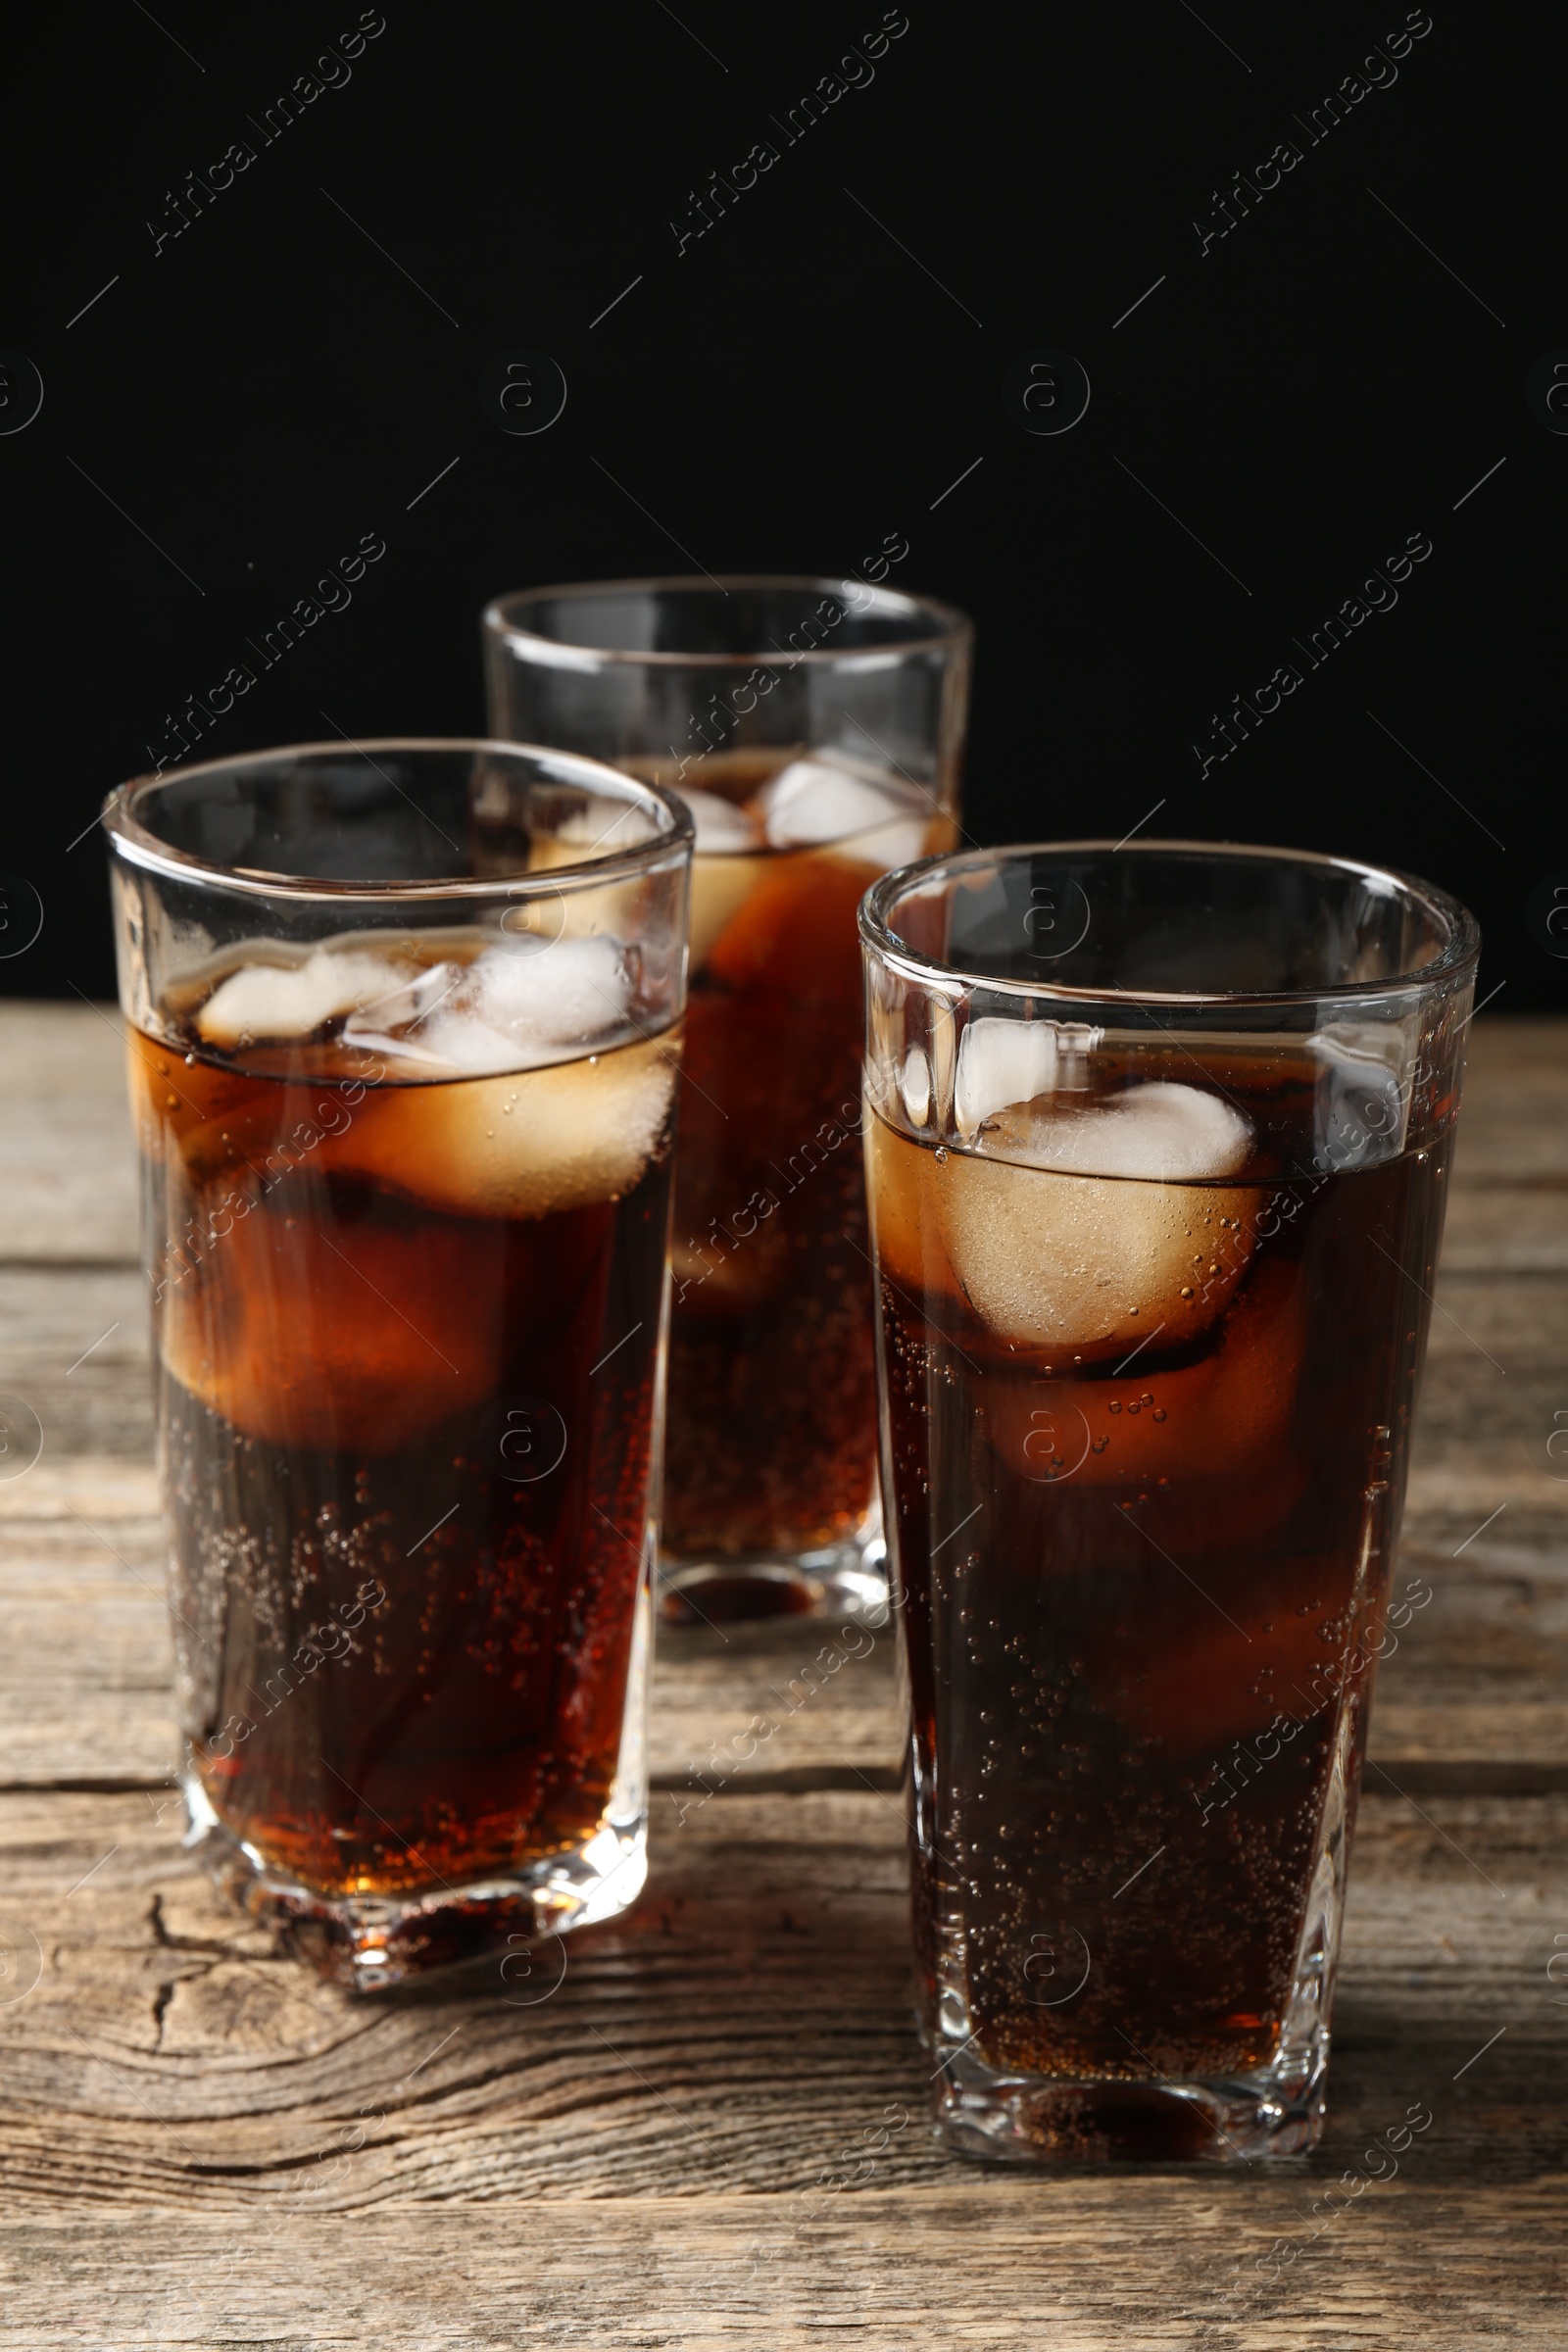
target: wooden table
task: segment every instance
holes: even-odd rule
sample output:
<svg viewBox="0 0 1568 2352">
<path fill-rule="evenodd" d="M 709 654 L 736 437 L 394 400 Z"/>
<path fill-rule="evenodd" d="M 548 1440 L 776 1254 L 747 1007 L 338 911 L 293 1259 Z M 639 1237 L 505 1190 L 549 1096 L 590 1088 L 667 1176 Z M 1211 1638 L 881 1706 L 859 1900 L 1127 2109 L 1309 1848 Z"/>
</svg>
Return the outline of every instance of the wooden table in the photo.
<svg viewBox="0 0 1568 2352">
<path fill-rule="evenodd" d="M 657 1673 L 652 1883 L 629 1920 L 571 1939 L 565 1980 L 544 2000 L 437 1988 L 357 2002 L 276 1955 L 181 1855 L 141 1285 L 116 1022 L 87 1005 L 0 1007 L 0 1386 L 30 1402 L 45 1431 L 37 1466 L 0 1488 L 0 2337 L 8 2346 L 793 2347 L 1354 2347 L 1568 2344 L 1562 2165 L 1568 2133 L 1568 1464 L 1545 1446 L 1568 1422 L 1568 1023 L 1478 1023 L 1400 1573 L 1432 1588 L 1382 1676 L 1350 1894 L 1325 2144 L 1315 2159 L 1241 2172 L 999 2174 L 940 2157 L 924 2131 L 925 2070 L 911 2025 L 896 1705 L 888 1636 L 808 1679 L 823 1638 L 808 1629 L 666 1638 Z M 1420 2102 L 1434 2117 L 1390 2180 L 1368 2185 L 1363 2151 Z M 756 1714 L 777 1726 L 744 1763 L 727 1744 Z"/>
</svg>

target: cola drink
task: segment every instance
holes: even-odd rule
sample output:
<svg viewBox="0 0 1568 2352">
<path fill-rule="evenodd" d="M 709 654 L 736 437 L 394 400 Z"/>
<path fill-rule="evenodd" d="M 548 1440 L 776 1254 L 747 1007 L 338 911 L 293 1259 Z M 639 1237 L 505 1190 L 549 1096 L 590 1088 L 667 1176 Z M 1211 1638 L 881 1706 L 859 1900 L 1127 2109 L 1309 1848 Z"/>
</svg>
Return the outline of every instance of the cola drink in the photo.
<svg viewBox="0 0 1568 2352">
<path fill-rule="evenodd" d="M 954 2058 L 944 2116 L 955 2145 L 1173 2156 L 1215 2152 L 1224 2098 L 1163 2098 L 1159 2084 L 1233 2082 L 1274 2065 L 1287 2038 L 1322 2029 L 1375 1660 L 1394 1641 L 1384 1617 L 1457 1093 L 1428 1111 L 1418 1149 L 1401 1141 L 1409 1099 L 1383 1062 L 1302 1052 L 1088 1047 L 1052 1023 L 975 1019 L 962 1039 L 950 1146 L 930 1134 L 930 1067 L 914 1054 L 869 1123 L 895 1554 L 912 1693 L 916 1936 L 926 2034 Z M 985 2081 L 989 2122 L 965 2125 L 964 2068 Z"/>
<path fill-rule="evenodd" d="M 141 1152 L 172 1555 L 172 1596 L 193 1817 L 294 1894 L 361 1903 L 420 1889 L 453 1920 L 473 1893 L 544 1880 L 590 1849 L 600 1866 L 642 1804 L 640 1788 L 617 1788 L 629 1698 L 644 1671 L 643 1532 L 658 1460 L 658 1391 L 678 1028 L 644 1035 L 636 1015 L 636 958 L 607 937 L 491 943 L 416 932 L 384 946 L 373 938 L 225 959 L 163 1009 L 165 1036 L 129 1032 L 130 1088 Z M 360 1938 L 359 1981 L 386 1954 Z"/>
<path fill-rule="evenodd" d="M 697 817 L 682 1120 L 672 1242 L 673 1287 L 663 1536 L 672 1562 L 707 1564 L 695 1593 L 704 1615 L 725 1612 L 724 1568 L 778 1560 L 780 1605 L 801 1605 L 805 1589 L 783 1574 L 781 1564 L 851 1547 L 876 1509 L 876 1421 L 871 1279 L 860 1133 L 861 981 L 855 907 L 877 875 L 952 844 L 955 823 L 929 793 L 885 770 L 836 754 L 754 750 L 710 756 L 678 779 L 662 771 Z M 768 1587 L 737 1577 L 728 1604 L 750 1615 L 765 1606 Z"/>
<path fill-rule="evenodd" d="M 679 796 L 695 817 L 688 1042 L 681 1093 L 662 1592 L 666 1623 L 874 1608 L 886 1602 L 875 1467 L 871 1288 L 859 1141 L 860 979 L 854 910 L 868 882 L 954 840 L 973 631 L 962 613 L 894 584 L 909 542 L 893 532 L 854 574 L 837 578 L 745 574 L 542 585 L 495 600 L 482 618 L 493 735 L 571 747 Z"/>
</svg>

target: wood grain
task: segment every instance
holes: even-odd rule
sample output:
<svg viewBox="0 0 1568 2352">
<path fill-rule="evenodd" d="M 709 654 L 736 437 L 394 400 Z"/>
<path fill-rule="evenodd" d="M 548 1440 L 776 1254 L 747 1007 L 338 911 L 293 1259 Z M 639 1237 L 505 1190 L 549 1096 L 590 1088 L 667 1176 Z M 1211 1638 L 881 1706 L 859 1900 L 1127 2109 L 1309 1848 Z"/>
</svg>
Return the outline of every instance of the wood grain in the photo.
<svg viewBox="0 0 1568 2352">
<path fill-rule="evenodd" d="M 1328 2138 L 1316 2156 L 1267 2173 L 1000 2176 L 938 2156 L 923 2129 L 924 2066 L 909 2024 L 901 1823 L 875 1796 L 727 1797 L 658 1839 L 650 1893 L 632 1918 L 573 1939 L 566 1975 L 549 1999 L 518 2007 L 491 1983 L 356 2002 L 318 1984 L 222 1906 L 135 1799 L 49 1794 L 0 1800 L 10 1936 L 32 1931 L 46 1961 L 28 1997 L 0 2018 L 8 2207 L 0 2235 L 10 2343 L 296 2344 L 807 2346 L 827 2331 L 868 2348 L 938 2344 L 1323 2348 L 1559 2344 L 1567 2137 L 1559 2010 L 1545 1969 L 1568 1915 L 1564 1802 L 1410 1806 L 1372 1796 L 1364 1806 L 1340 1991 Z M 1422 2103 L 1434 2120 L 1396 2179 L 1339 2212 L 1330 2185 L 1362 2172 L 1362 2145 Z"/>
<path fill-rule="evenodd" d="M 1455 1164 L 1456 1182 L 1486 1181 L 1510 1185 L 1568 1182 L 1568 1028 L 1560 1019 L 1547 1017 L 1494 1018 L 1485 1014 L 1472 1025 Z"/>
<path fill-rule="evenodd" d="M 863 2127 L 891 2108 L 907 2111 L 873 2168 L 878 2186 L 938 2186 L 956 2177 L 923 2129 L 926 2067 L 911 2023 L 903 1819 L 897 1805 L 873 1793 L 715 1797 L 683 1820 L 656 1819 L 650 1887 L 633 1914 L 542 1956 L 538 1985 L 490 1964 L 413 1991 L 357 1999 L 318 1981 L 229 1909 L 178 1847 L 176 1807 L 140 1797 L 51 1792 L 0 1798 L 7 1936 L 38 1981 L 0 2015 L 10 2212 L 53 2209 L 67 2182 L 77 2203 L 245 2210 L 273 2193 L 279 2176 L 309 2174 L 334 2211 L 466 2199 L 804 2192 Z M 1424 2099 L 1437 2123 L 1419 2157 L 1427 2180 L 1541 2179 L 1568 2157 L 1568 2082 L 1559 2064 L 1563 2017 L 1547 1968 L 1568 1920 L 1568 1798 L 1407 1801 L 1370 1794 L 1358 1838 L 1337 2012 L 1331 2132 L 1304 2178 L 1337 2174 L 1363 2138 Z"/>
<path fill-rule="evenodd" d="M 0 1100 L 9 1105 L 80 1097 L 124 1105 L 123 1025 L 118 1005 L 73 1002 L 0 1000 Z"/>
<path fill-rule="evenodd" d="M 430 2352 L 817 2352 L 824 2341 L 869 2352 L 981 2345 L 1000 2352 L 1469 2352 L 1493 2343 L 1522 2352 L 1561 2352 L 1563 2197 L 1554 2183 L 1508 2190 L 1388 2185 L 1273 2279 L 1269 2249 L 1290 2236 L 1305 2186 L 1165 2179 L 1124 2181 L 989 2179 L 922 2194 L 863 2189 L 817 2221 L 793 2228 L 783 2201 L 754 2194 L 522 2207 L 505 2203 L 360 2218 L 347 2230 L 284 2184 L 250 2226 L 169 2213 L 0 2225 L 0 2281 L 22 2280 L 8 2342 L 26 2352 L 81 2343 L 196 2352 L 327 2352 L 386 2344 Z"/>
<path fill-rule="evenodd" d="M 137 1252 L 134 1152 L 126 1105 L 122 1031 L 119 1010 L 104 1005 L 0 1003 L 0 1260 L 53 1262 L 133 1262 Z"/>
<path fill-rule="evenodd" d="M 1568 1399 L 1568 1022 L 1477 1023 L 1398 1577 L 1420 1597 L 1381 1677 L 1345 1942 L 1326 2144 L 1314 2159 L 1264 2174 L 1002 2175 L 941 2158 L 925 2134 L 925 2069 L 910 2025 L 898 1705 L 890 1638 L 786 1626 L 666 1637 L 655 1672 L 653 1876 L 631 1917 L 569 1939 L 562 1983 L 537 2001 L 484 1970 L 365 2002 L 326 1987 L 221 1901 L 180 1848 L 159 1518 L 118 1016 L 102 1007 L 0 1006 L 0 1387 L 32 1399 L 46 1430 L 42 1458 L 0 1489 L 0 2340 L 29 2352 L 62 2346 L 613 2346 L 800 2352 L 829 2336 L 877 2352 L 933 2344 L 1228 2352 L 1561 2345 L 1568 2094 L 1562 2064 L 1568 1904 L 1568 1488 L 1544 1447 Z M 1325 2225 L 1313 2202 L 1417 2099 L 1436 2120 L 1396 2177 Z M 906 2117 L 867 2161 L 866 2130 Z"/>
<path fill-rule="evenodd" d="M 1561 1182 L 1535 1185 L 1456 1181 L 1450 1188 L 1441 1261 L 1446 1278 L 1494 1272 L 1568 1274 L 1568 1206 Z"/>
</svg>

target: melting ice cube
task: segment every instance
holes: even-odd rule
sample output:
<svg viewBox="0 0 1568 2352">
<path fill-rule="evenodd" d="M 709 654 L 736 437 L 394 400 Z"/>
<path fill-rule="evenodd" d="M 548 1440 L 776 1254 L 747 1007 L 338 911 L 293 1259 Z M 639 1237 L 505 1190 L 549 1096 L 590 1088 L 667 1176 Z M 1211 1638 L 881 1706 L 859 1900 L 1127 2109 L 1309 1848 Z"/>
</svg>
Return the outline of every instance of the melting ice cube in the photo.
<svg viewBox="0 0 1568 2352">
<path fill-rule="evenodd" d="M 932 1088 L 929 1058 L 919 1045 L 911 1045 L 905 1054 L 899 1078 L 899 1087 L 906 1112 L 912 1125 L 918 1128 L 924 1125 L 930 1110 Z"/>
<path fill-rule="evenodd" d="M 760 824 L 747 810 L 719 795 L 678 786 L 696 825 L 696 847 L 698 854 L 716 855 L 755 851 L 763 846 Z"/>
<path fill-rule="evenodd" d="M 690 907 L 689 963 L 693 976 L 703 967 L 711 952 L 745 906 L 767 867 L 765 857 L 729 854 L 709 856 L 700 851 L 692 864 Z"/>
<path fill-rule="evenodd" d="M 1071 1360 L 1098 1361 L 1163 1335 L 1166 1348 L 1198 1336 L 1220 1314 L 1256 1244 L 1251 1191 L 1218 1182 L 1244 1165 L 1251 1137 L 1248 1123 L 1221 1099 L 1188 1087 L 1156 1081 L 1082 1108 L 1038 1102 L 1020 1102 L 991 1116 L 977 1142 L 984 1155 L 954 1154 L 946 1165 L 939 1200 L 949 1258 L 973 1306 L 999 1336 L 1014 1346 L 1052 1349 Z"/>
<path fill-rule="evenodd" d="M 611 1032 L 622 1023 L 631 999 L 631 983 L 622 943 L 612 937 L 563 937 L 535 953 L 517 953 L 509 948 L 488 948 L 473 961 L 461 1003 L 465 1010 L 471 1004 L 480 1019 L 522 1042 L 554 1047 L 580 1043 Z"/>
<path fill-rule="evenodd" d="M 821 759 L 803 759 L 786 764 L 751 802 L 764 827 L 768 844 L 779 849 L 830 844 L 890 825 L 908 816 L 907 800 L 889 782 L 881 782 Z"/>
<path fill-rule="evenodd" d="M 206 1042 L 233 1048 L 244 1042 L 292 1040 L 308 1037 L 336 1018 L 398 997 L 415 975 L 415 967 L 366 953 L 318 949 L 299 964 L 288 965 L 263 961 L 244 965 L 220 984 L 195 1017 L 197 1029 Z"/>
<path fill-rule="evenodd" d="M 906 816 L 858 835 L 835 847 L 834 854 L 873 865 L 880 872 L 914 863 L 927 853 L 928 829 L 924 820 Z"/>
<path fill-rule="evenodd" d="M 594 798 L 566 817 L 549 837 L 577 853 L 598 848 L 608 856 L 653 839 L 658 829 L 657 820 L 642 804 Z"/>
<path fill-rule="evenodd" d="M 622 1197 L 642 1176 L 664 1132 L 676 1081 L 676 1056 L 666 1040 L 656 1038 L 598 1054 L 495 1076 L 473 1076 L 457 1083 L 377 1087 L 368 1092 L 334 1153 L 335 1161 L 454 1215 L 530 1218 Z"/>
<path fill-rule="evenodd" d="M 1405 1024 L 1344 1023 L 1311 1036 L 1305 1041 L 1323 1064 L 1317 1084 L 1312 1153 L 1314 1166 L 1334 1169 L 1368 1166 L 1398 1156 L 1404 1146 L 1415 1077 L 1418 1036 L 1409 1034 Z"/>
<path fill-rule="evenodd" d="M 761 873 L 764 840 L 760 823 L 747 809 L 714 794 L 678 787 L 695 819 L 697 835 L 690 893 L 689 967 L 695 975 L 721 934 L 740 910 Z"/>
<path fill-rule="evenodd" d="M 632 991 L 621 943 L 602 935 L 488 948 L 466 965 L 447 963 L 432 968 L 413 986 L 345 1025 L 344 1041 L 363 1050 L 386 1054 L 422 1070 L 473 1074 L 520 1070 L 558 1062 L 600 1039 L 610 1040 L 623 1026 Z"/>
<path fill-rule="evenodd" d="M 1252 1138 L 1249 1121 L 1223 1098 L 1184 1084 L 1153 1080 L 1098 1101 L 1029 1102 L 1016 1092 L 1005 1104 L 988 1113 L 977 1147 L 993 1156 L 1021 1160 L 1034 1167 L 1165 1183 L 1200 1182 L 1235 1174 L 1246 1161 Z M 1028 1024 L 986 1021 L 973 1026 L 1011 1030 L 1029 1036 Z M 1051 1083 L 1050 1076 L 1030 1093 L 1041 1095 Z M 959 1100 L 963 1090 L 963 1062 L 960 1056 Z M 1054 1070 L 1054 1054 L 1041 1065 Z M 996 1053 L 1000 1039 L 987 1048 Z"/>
<path fill-rule="evenodd" d="M 1058 1048 L 1054 1025 L 995 1017 L 971 1019 L 961 1038 L 954 1108 L 960 1135 L 971 1138 L 982 1122 L 1009 1105 L 1023 1104 L 1054 1088 Z"/>
</svg>

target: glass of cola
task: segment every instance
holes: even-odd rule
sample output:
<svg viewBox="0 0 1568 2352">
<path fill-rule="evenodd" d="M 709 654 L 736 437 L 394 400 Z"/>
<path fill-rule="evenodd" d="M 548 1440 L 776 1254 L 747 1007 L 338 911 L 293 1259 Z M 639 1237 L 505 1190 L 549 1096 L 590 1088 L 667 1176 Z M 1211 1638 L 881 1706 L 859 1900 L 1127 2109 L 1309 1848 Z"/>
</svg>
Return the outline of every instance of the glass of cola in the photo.
<svg viewBox="0 0 1568 2352">
<path fill-rule="evenodd" d="M 1466 910 L 1424 883 L 1332 858 L 1198 844 L 1088 843 L 951 856 L 885 877 L 864 900 L 868 1177 L 878 1276 L 883 1468 L 893 1587 L 912 1700 L 911 1825 L 918 1971 L 939 2134 L 953 2150 L 996 2159 L 1246 2158 L 1301 2152 L 1320 2132 L 1337 1949 L 1375 1663 L 1397 1640 L 1388 1615 L 1414 1401 L 1434 1286 L 1479 940 Z"/>
<path fill-rule="evenodd" d="M 972 630 L 961 614 L 885 584 L 908 545 L 899 540 L 847 580 L 737 577 L 628 581 L 542 589 L 500 599 L 483 615 L 493 733 L 560 744 L 679 792 L 696 818 L 690 974 L 672 1247 L 673 1292 L 663 1521 L 665 1613 L 673 1622 L 882 1608 L 886 1597 L 876 1466 L 871 1278 L 860 1147 L 860 971 L 854 910 L 866 886 L 885 870 L 955 844 Z"/>
<path fill-rule="evenodd" d="M 106 808 L 154 1334 L 162 1471 L 172 1532 L 171 1597 L 191 1833 L 221 1879 L 339 1979 L 360 1987 L 616 1913 L 644 1880 L 646 1689 L 663 1364 L 668 1209 L 691 839 L 689 816 L 661 790 L 577 758 L 509 744 L 397 741 L 291 748 L 142 778 Z"/>
</svg>

